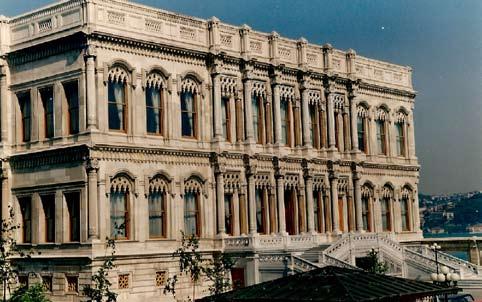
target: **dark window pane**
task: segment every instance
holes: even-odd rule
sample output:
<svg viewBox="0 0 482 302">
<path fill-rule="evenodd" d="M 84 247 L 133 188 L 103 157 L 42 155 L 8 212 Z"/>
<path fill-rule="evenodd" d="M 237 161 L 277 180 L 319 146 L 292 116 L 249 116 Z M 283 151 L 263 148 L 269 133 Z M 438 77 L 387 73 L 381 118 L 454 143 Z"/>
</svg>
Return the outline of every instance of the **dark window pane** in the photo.
<svg viewBox="0 0 482 302">
<path fill-rule="evenodd" d="M 181 112 L 182 132 L 182 136 L 189 137 L 195 137 L 196 133 L 196 115 L 194 99 L 194 95 L 190 92 L 183 92 L 181 95 Z"/>
<path fill-rule="evenodd" d="M 31 93 L 27 92 L 17 96 L 18 97 L 19 105 L 21 113 L 21 118 L 22 126 L 21 124 L 22 138 L 23 142 L 27 142 L 30 141 L 31 121 L 31 105 L 30 94 Z"/>
<path fill-rule="evenodd" d="M 114 238 L 124 239 L 128 238 L 128 219 L 129 215 L 128 210 L 128 196 L 127 192 L 117 191 L 111 191 L 110 198 L 110 223 L 111 237 Z"/>
<path fill-rule="evenodd" d="M 68 229 L 69 235 L 69 241 L 76 242 L 80 241 L 80 192 L 73 192 L 71 193 L 66 193 L 65 198 L 67 206 L 69 221 L 68 220 L 69 231 Z"/>
<path fill-rule="evenodd" d="M 22 223 L 21 228 L 22 236 L 21 236 L 23 243 L 30 243 L 31 241 L 31 197 L 23 197 L 19 199 L 19 203 L 22 217 Z"/>
<path fill-rule="evenodd" d="M 162 132 L 162 112 L 161 93 L 160 89 L 156 87 L 148 87 L 146 90 L 146 125 L 148 133 L 161 134 Z"/>
<path fill-rule="evenodd" d="M 55 195 L 43 195 L 45 196 L 41 196 L 41 198 L 45 220 L 44 220 L 45 242 L 54 242 L 55 240 Z"/>
<path fill-rule="evenodd" d="M 78 81 L 64 83 L 64 89 L 67 102 L 68 106 L 68 120 L 69 134 L 77 134 L 79 131 L 79 106 L 78 85 Z"/>
<path fill-rule="evenodd" d="M 109 81 L 108 86 L 108 105 L 109 125 L 109 129 L 114 130 L 119 130 L 126 131 L 126 123 L 125 119 L 126 113 L 125 87 L 124 83 L 115 82 Z"/>
<path fill-rule="evenodd" d="M 149 217 L 149 235 L 151 238 L 160 237 L 165 237 L 165 205 L 166 194 L 162 192 L 158 191 L 156 192 L 151 192 L 148 197 Z"/>
</svg>

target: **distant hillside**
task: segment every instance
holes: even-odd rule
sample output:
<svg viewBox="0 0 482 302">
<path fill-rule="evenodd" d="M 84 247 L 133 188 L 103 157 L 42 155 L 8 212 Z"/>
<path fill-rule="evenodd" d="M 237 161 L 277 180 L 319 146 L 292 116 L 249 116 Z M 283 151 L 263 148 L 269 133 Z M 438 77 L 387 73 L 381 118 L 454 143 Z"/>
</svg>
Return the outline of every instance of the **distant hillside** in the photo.
<svg viewBox="0 0 482 302">
<path fill-rule="evenodd" d="M 454 224 L 469 225 L 477 224 L 478 223 L 482 223 L 482 194 L 478 194 L 466 199 L 463 199 L 455 204 L 454 211 Z"/>
</svg>

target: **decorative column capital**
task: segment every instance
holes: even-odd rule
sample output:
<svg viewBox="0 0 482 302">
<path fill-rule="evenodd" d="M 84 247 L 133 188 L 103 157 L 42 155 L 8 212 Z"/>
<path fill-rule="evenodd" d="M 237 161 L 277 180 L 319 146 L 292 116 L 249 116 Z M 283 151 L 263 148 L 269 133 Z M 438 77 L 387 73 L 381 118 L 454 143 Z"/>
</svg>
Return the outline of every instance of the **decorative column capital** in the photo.
<svg viewBox="0 0 482 302">
<path fill-rule="evenodd" d="M 358 96 L 359 92 L 359 88 L 362 81 L 359 78 L 358 80 L 350 81 L 347 88 L 348 88 L 348 97 L 351 99 L 355 98 Z"/>
<path fill-rule="evenodd" d="M 211 152 L 211 157 L 210 159 L 214 172 L 215 175 L 222 174 L 226 172 L 226 165 L 225 158 L 225 154 L 220 154 L 213 152 L 212 154 Z"/>
<path fill-rule="evenodd" d="M 99 169 L 99 160 L 96 158 L 89 158 L 86 160 L 85 167 L 87 172 L 97 172 Z"/>
<path fill-rule="evenodd" d="M 85 49 L 84 52 L 84 58 L 87 59 L 91 58 L 95 59 L 97 55 L 97 50 L 95 45 L 89 44 L 88 44 Z"/>
<path fill-rule="evenodd" d="M 244 155 L 243 161 L 244 161 L 245 168 L 245 172 L 247 176 L 248 177 L 253 176 L 256 174 L 257 162 L 256 158 L 248 155 Z"/>
</svg>

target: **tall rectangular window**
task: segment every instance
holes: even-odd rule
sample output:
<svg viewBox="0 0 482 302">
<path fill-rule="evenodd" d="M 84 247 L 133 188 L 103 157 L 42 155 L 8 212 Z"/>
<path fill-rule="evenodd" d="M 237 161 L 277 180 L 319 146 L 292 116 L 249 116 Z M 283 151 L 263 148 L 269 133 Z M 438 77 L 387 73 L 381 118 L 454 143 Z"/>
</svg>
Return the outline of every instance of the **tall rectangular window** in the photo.
<svg viewBox="0 0 482 302">
<path fill-rule="evenodd" d="M 129 239 L 129 213 L 128 192 L 124 191 L 114 191 L 112 190 L 110 194 L 110 222 L 111 238 L 120 239 Z"/>
<path fill-rule="evenodd" d="M 253 95 L 252 99 L 252 103 L 253 127 L 253 131 L 255 136 L 256 142 L 260 144 L 262 143 L 261 130 L 260 124 L 261 122 L 261 114 L 259 98 Z"/>
<path fill-rule="evenodd" d="M 68 213 L 68 233 L 70 242 L 80 242 L 80 192 L 71 192 L 69 193 L 65 193 L 64 195 L 67 207 Z"/>
<path fill-rule="evenodd" d="M 70 81 L 72 82 L 63 83 L 63 86 L 67 104 L 68 109 L 67 114 L 67 118 L 68 134 L 72 135 L 73 134 L 77 134 L 79 131 L 79 104 L 78 85 L 78 81 Z"/>
<path fill-rule="evenodd" d="M 386 155 L 387 154 L 386 145 L 386 136 L 385 121 L 381 120 L 377 120 L 376 123 L 377 136 L 377 140 L 378 154 Z"/>
<path fill-rule="evenodd" d="M 319 119 L 317 114 L 317 110 L 318 110 L 317 106 L 313 104 L 312 103 L 309 107 L 310 121 L 310 141 L 311 141 L 314 148 L 320 148 Z"/>
<path fill-rule="evenodd" d="M 30 92 L 26 92 L 18 95 L 18 100 L 20 109 L 21 117 L 21 132 L 22 142 L 26 142 L 30 141 L 31 135 L 31 105 Z"/>
<path fill-rule="evenodd" d="M 166 237 L 166 193 L 159 191 L 149 193 L 148 201 L 149 213 L 149 238 L 155 238 Z"/>
<path fill-rule="evenodd" d="M 191 235 L 200 236 L 199 213 L 199 193 L 191 192 L 186 192 L 184 195 L 184 231 L 185 235 Z"/>
<path fill-rule="evenodd" d="M 386 198 L 383 198 L 381 202 L 382 225 L 382 230 L 385 231 L 391 231 L 391 222 L 390 203 L 390 199 Z"/>
<path fill-rule="evenodd" d="M 163 111 L 162 102 L 161 91 L 158 87 L 154 86 L 150 86 L 146 88 L 146 123 L 147 133 L 151 134 L 155 134 L 162 135 L 163 131 L 162 127 L 163 121 Z"/>
<path fill-rule="evenodd" d="M 319 190 L 314 190 L 313 193 L 314 216 L 314 225 L 317 232 L 321 232 L 323 229 L 323 224 L 322 226 L 323 218 L 322 214 L 323 196 L 323 192 Z"/>
<path fill-rule="evenodd" d="M 230 106 L 230 102 L 229 98 L 225 97 L 224 96 L 221 100 L 222 126 L 223 136 L 226 140 L 227 141 L 231 141 L 231 119 Z"/>
<path fill-rule="evenodd" d="M 256 214 L 257 232 L 263 234 L 266 232 L 266 227 L 265 229 L 266 224 L 265 209 L 264 203 L 265 203 L 264 197 L 264 193 L 263 189 L 256 189 L 256 195 L 255 193 L 256 203 Z"/>
<path fill-rule="evenodd" d="M 401 214 L 401 219 L 402 227 L 402 231 L 409 231 L 410 229 L 409 210 L 408 208 L 409 206 L 408 198 L 404 197 L 400 200 Z"/>
<path fill-rule="evenodd" d="M 225 219 L 225 227 L 227 234 L 232 235 L 233 235 L 233 202 L 232 204 L 233 195 L 231 194 L 225 194 L 224 199 Z"/>
<path fill-rule="evenodd" d="M 402 123 L 395 123 L 396 133 L 396 137 L 397 155 L 400 156 L 405 156 L 405 137 L 404 124 Z"/>
<path fill-rule="evenodd" d="M 182 136 L 190 138 L 196 138 L 197 134 L 197 116 L 195 100 L 193 93 L 188 91 L 184 91 L 181 95 L 181 112 L 182 132 Z"/>
<path fill-rule="evenodd" d="M 40 90 L 40 95 L 43 107 L 44 114 L 43 119 L 43 129 L 45 138 L 52 138 L 54 135 L 54 104 L 53 87 L 47 87 Z"/>
<path fill-rule="evenodd" d="M 127 113 L 127 107 L 125 86 L 125 82 L 109 81 L 108 84 L 108 111 L 109 125 L 109 129 L 112 130 L 126 131 L 127 129 L 126 121 Z"/>
<path fill-rule="evenodd" d="M 31 198 L 30 196 L 28 197 L 23 197 L 18 199 L 21 213 L 22 217 L 21 232 L 22 243 L 31 243 L 31 233 L 32 229 L 31 222 L 32 217 L 31 206 Z"/>
<path fill-rule="evenodd" d="M 367 150 L 366 145 L 366 136 L 365 125 L 365 121 L 363 117 L 358 116 L 357 121 L 357 128 L 358 140 L 358 144 L 359 150 L 366 153 Z"/>
<path fill-rule="evenodd" d="M 281 143 L 285 145 L 288 145 L 289 141 L 289 117 L 288 102 L 286 101 L 282 101 L 280 105 L 281 107 Z"/>
<path fill-rule="evenodd" d="M 42 195 L 41 200 L 43 209 L 44 219 L 44 238 L 45 242 L 55 242 L 55 194 L 50 194 L 48 195 Z"/>
<path fill-rule="evenodd" d="M 362 198 L 362 215 L 363 229 L 370 232 L 371 230 L 370 224 L 369 221 L 370 217 L 369 212 L 369 198 L 365 196 L 363 197 Z"/>
</svg>

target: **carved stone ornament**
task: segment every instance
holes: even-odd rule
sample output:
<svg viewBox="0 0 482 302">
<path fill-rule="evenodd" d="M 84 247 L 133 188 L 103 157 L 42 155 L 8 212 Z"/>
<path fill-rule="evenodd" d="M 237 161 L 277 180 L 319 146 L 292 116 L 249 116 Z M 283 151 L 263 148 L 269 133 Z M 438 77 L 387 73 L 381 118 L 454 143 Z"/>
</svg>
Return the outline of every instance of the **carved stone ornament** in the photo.
<svg viewBox="0 0 482 302">
<path fill-rule="evenodd" d="M 87 171 L 88 172 L 93 171 L 97 171 L 99 168 L 99 159 L 95 158 L 88 158 L 86 162 L 85 167 Z"/>
</svg>

